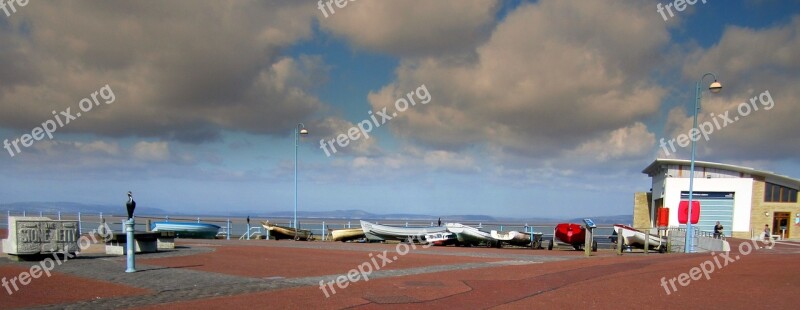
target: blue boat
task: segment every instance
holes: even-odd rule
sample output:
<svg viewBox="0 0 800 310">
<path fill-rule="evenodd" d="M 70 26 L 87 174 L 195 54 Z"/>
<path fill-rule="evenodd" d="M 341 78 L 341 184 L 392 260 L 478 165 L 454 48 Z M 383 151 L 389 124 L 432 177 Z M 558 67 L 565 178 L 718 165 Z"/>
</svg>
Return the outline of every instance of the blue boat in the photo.
<svg viewBox="0 0 800 310">
<path fill-rule="evenodd" d="M 185 238 L 214 239 L 219 231 L 220 226 L 204 223 L 174 222 L 155 222 L 151 224 L 151 230 L 155 232 L 162 231 L 168 231 L 175 232 L 177 238 Z"/>
</svg>

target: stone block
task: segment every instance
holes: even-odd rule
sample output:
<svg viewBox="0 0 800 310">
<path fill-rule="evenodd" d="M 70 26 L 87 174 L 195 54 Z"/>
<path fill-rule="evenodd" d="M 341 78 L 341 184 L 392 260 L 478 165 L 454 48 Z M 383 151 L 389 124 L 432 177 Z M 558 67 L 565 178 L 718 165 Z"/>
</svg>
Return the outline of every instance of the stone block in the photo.
<svg viewBox="0 0 800 310">
<path fill-rule="evenodd" d="M 13 216 L 8 218 L 8 238 L 3 240 L 3 251 L 8 254 L 19 255 L 27 255 L 48 254 L 60 252 L 65 252 L 73 253 L 79 251 L 78 240 L 79 235 L 78 226 L 78 222 L 73 220 L 52 220 L 46 217 L 17 217 Z"/>
</svg>

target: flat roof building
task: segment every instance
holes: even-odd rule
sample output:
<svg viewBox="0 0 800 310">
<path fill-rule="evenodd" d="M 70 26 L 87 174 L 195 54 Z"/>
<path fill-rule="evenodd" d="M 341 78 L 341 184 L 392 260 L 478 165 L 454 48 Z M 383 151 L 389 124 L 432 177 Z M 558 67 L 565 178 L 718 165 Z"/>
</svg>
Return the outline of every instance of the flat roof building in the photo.
<svg viewBox="0 0 800 310">
<path fill-rule="evenodd" d="M 712 232 L 717 220 L 723 225 L 725 237 L 750 238 L 763 231 L 765 224 L 769 225 L 773 235 L 779 235 L 785 238 L 800 238 L 800 207 L 797 196 L 800 185 L 800 180 L 771 172 L 740 166 L 711 162 L 695 161 L 694 186 L 693 200 L 700 201 L 700 220 L 694 227 L 700 231 Z M 679 159 L 657 159 L 642 171 L 652 178 L 651 192 L 635 193 L 634 206 L 634 225 L 643 228 L 657 227 L 659 209 L 668 207 L 668 227 L 686 227 L 678 222 L 678 209 L 680 201 L 688 200 L 690 169 L 690 161 Z"/>
</svg>

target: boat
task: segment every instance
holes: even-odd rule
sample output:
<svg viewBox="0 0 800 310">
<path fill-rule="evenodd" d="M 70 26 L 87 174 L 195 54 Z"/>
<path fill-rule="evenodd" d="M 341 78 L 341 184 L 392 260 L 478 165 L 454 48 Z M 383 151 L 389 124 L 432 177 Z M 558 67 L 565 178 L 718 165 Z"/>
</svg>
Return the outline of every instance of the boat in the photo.
<svg viewBox="0 0 800 310">
<path fill-rule="evenodd" d="M 152 232 L 158 232 L 169 231 L 174 232 L 176 237 L 181 238 L 215 239 L 220 228 L 221 227 L 213 224 L 202 223 L 180 222 L 153 222 L 150 227 Z"/>
<path fill-rule="evenodd" d="M 614 224 L 614 231 L 621 242 L 621 246 L 629 246 L 644 249 L 647 242 L 647 248 L 657 250 L 662 253 L 666 252 L 666 246 L 667 242 L 666 237 L 646 233 L 626 225 L 620 224 Z"/>
<path fill-rule="evenodd" d="M 560 243 L 568 244 L 576 250 L 584 249 L 586 233 L 583 225 L 574 223 L 558 223 L 554 229 L 553 237 L 549 241 L 548 246 L 548 250 L 552 250 L 554 246 L 558 245 Z M 593 240 L 592 245 L 592 251 L 597 251 L 597 242 Z"/>
<path fill-rule="evenodd" d="M 310 230 L 306 230 L 302 229 L 297 230 L 294 228 L 283 226 L 273 224 L 268 221 L 262 221 L 261 224 L 275 240 L 286 239 L 302 240 L 309 241 L 313 240 L 313 234 Z"/>
<path fill-rule="evenodd" d="M 411 238 L 421 241 L 424 241 L 424 235 L 431 233 L 440 233 L 447 232 L 447 227 L 402 227 L 382 225 L 361 220 L 361 226 L 366 238 L 372 241 L 397 240 L 406 241 Z"/>
<path fill-rule="evenodd" d="M 332 241 L 339 241 L 344 242 L 346 241 L 359 239 L 365 237 L 364 231 L 360 228 L 350 228 L 348 229 L 338 229 L 330 231 Z"/>
<path fill-rule="evenodd" d="M 505 232 L 500 232 L 495 230 L 491 230 L 490 234 L 493 238 L 498 240 L 501 242 L 516 246 L 528 247 L 537 248 L 541 248 L 542 232 L 533 232 L 534 238 L 534 243 L 535 244 L 531 245 L 531 234 L 526 232 L 513 231 Z"/>
<path fill-rule="evenodd" d="M 446 223 L 445 226 L 449 232 L 454 233 L 456 236 L 458 241 L 458 245 L 470 246 L 482 244 L 488 246 L 500 247 L 502 242 L 492 237 L 491 233 L 483 231 L 477 228 L 461 224 L 462 223 Z"/>
<path fill-rule="evenodd" d="M 424 238 L 426 243 L 431 244 L 437 246 L 446 246 L 452 244 L 457 244 L 457 238 L 455 234 L 448 232 L 440 233 L 430 233 L 425 235 Z"/>
</svg>

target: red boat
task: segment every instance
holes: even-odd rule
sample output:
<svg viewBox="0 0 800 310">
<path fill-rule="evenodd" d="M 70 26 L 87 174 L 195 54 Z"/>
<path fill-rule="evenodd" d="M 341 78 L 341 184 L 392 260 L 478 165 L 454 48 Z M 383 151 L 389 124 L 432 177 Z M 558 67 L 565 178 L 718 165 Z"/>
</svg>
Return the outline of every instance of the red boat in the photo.
<svg viewBox="0 0 800 310">
<path fill-rule="evenodd" d="M 553 246 L 557 243 L 564 243 L 569 245 L 578 250 L 584 249 L 585 239 L 586 234 L 585 229 L 582 224 L 568 223 L 560 223 L 554 228 L 553 238 L 549 240 L 548 246 L 548 250 L 552 250 Z M 596 241 L 593 241 L 592 246 L 592 251 L 597 251 L 597 245 Z"/>
</svg>

